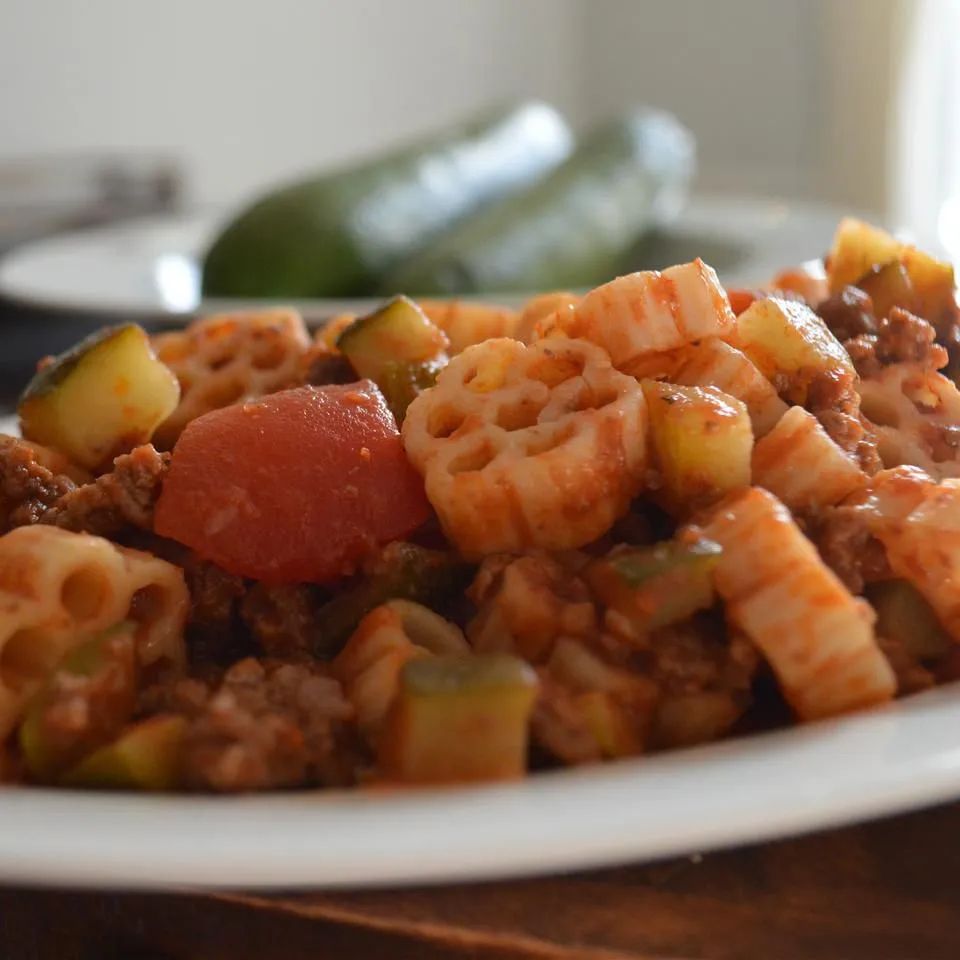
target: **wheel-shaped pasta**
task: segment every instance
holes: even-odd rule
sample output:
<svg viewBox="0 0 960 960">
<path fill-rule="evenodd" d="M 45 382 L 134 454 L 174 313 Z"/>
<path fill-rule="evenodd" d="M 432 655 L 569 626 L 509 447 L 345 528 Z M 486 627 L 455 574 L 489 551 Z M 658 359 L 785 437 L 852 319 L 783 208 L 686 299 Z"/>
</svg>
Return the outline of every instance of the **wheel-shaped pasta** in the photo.
<svg viewBox="0 0 960 960">
<path fill-rule="evenodd" d="M 580 547 L 603 534 L 643 486 L 646 457 L 646 404 L 637 380 L 616 372 L 603 350 L 583 340 L 549 338 L 528 346 L 511 339 L 497 339 L 466 349 L 439 374 L 436 385 L 412 402 L 403 426 L 403 440 L 411 462 L 425 476 L 426 492 L 449 538 L 468 559 L 500 552 L 520 552 L 535 547 L 560 550 Z"/>
<path fill-rule="evenodd" d="M 725 601 L 728 618 L 755 643 L 774 670 L 786 698 L 800 719 L 807 721 L 890 700 L 896 691 L 896 679 L 874 636 L 872 611 L 864 601 L 854 598 L 822 561 L 812 543 L 804 536 L 785 507 L 770 492 L 754 487 L 719 504 L 702 532 L 724 548 L 714 574 L 717 590 Z"/>
<path fill-rule="evenodd" d="M 858 510 L 865 519 L 871 532 L 883 544 L 890 567 L 895 575 L 908 581 L 922 594 L 936 613 L 941 624 L 955 641 L 960 641 L 960 479 L 952 478 L 936 483 L 930 476 L 915 468 L 901 467 L 876 474 Z"/>
<path fill-rule="evenodd" d="M 414 602 L 398 599 L 378 606 L 363 618 L 332 665 L 334 675 L 341 683 L 348 699 L 353 706 L 358 727 L 370 740 L 375 740 L 398 691 L 402 667 L 411 659 L 432 654 L 467 654 L 469 649 L 460 629 L 431 610 Z"/>
<path fill-rule="evenodd" d="M 884 368 L 874 375 L 861 380 L 857 386 L 863 413 L 876 424 L 880 457 L 886 467 L 908 464 L 920 467 L 936 479 L 960 476 L 960 392 L 952 381 L 938 372 L 913 363 L 896 363 Z"/>
<path fill-rule="evenodd" d="M 570 336 L 586 339 L 604 348 L 617 368 L 622 368 L 648 354 L 671 350 L 705 337 L 722 337 L 734 329 L 736 320 L 725 292 L 712 268 L 699 259 L 692 262 L 671 267 L 662 272 L 642 271 L 619 277 L 590 291 L 557 325 Z"/>
<path fill-rule="evenodd" d="M 774 428 L 754 446 L 752 457 L 753 482 L 772 492 L 792 510 L 805 511 L 835 504 L 866 483 L 867 477 L 856 462 L 833 441 L 813 415 L 801 407 L 791 407 Z"/>
<path fill-rule="evenodd" d="M 189 597 L 180 568 L 150 555 L 117 546 L 101 538 L 45 526 L 20 527 L 0 538 L 0 740 L 10 731 L 28 697 L 40 685 L 69 649 L 89 636 L 127 619 L 135 622 L 139 658 L 144 665 L 163 661 L 180 663 L 184 660 L 183 628 L 189 606 Z"/>
<path fill-rule="evenodd" d="M 449 340 L 449 354 L 453 355 L 461 352 L 469 346 L 494 338 L 515 336 L 519 315 L 515 310 L 502 306 L 463 300 L 426 300 L 416 301 L 431 322 L 444 332 Z"/>
<path fill-rule="evenodd" d="M 180 383 L 181 399 L 173 414 L 155 431 L 154 442 L 160 448 L 170 448 L 189 421 L 203 414 L 239 401 L 258 397 L 298 383 L 302 373 L 303 359 L 310 346 L 310 339 L 299 313 L 289 308 L 255 312 L 212 315 L 196 321 L 183 330 L 156 335 L 152 341 L 158 357 L 172 370 Z"/>
</svg>

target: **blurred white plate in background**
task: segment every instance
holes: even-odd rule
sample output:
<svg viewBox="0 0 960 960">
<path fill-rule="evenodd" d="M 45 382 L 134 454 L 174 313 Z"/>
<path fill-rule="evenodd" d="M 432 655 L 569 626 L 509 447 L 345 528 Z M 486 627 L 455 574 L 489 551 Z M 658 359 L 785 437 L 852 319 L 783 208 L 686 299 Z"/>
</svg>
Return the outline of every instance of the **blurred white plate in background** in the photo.
<svg viewBox="0 0 960 960">
<path fill-rule="evenodd" d="M 228 301 L 202 301 L 200 293 L 200 260 L 223 215 L 222 211 L 148 218 L 55 236 L 19 247 L 0 262 L 0 294 L 32 305 L 55 309 L 174 315 L 238 305 Z M 636 268 L 664 266 L 699 256 L 714 266 L 728 285 L 755 285 L 766 281 L 777 270 L 823 254 L 828 248 L 841 211 L 825 205 L 745 198 L 695 196 L 681 217 L 663 236 L 645 241 L 638 250 Z M 357 305 L 357 301 L 313 300 L 298 304 L 308 316 L 326 316 Z M 490 299 L 509 302 L 516 298 L 492 294 Z"/>
</svg>

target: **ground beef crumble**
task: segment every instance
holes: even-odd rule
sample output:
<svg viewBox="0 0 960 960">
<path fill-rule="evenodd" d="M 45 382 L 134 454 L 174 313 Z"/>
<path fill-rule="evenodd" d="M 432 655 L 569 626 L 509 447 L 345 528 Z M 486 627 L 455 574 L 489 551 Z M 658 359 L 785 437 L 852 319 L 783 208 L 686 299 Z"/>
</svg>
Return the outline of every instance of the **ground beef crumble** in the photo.
<svg viewBox="0 0 960 960">
<path fill-rule="evenodd" d="M 317 621 L 318 601 L 317 589 L 307 584 L 270 585 L 256 582 L 247 593 L 240 604 L 240 615 L 261 650 L 268 656 L 289 659 L 309 658 L 321 645 L 321 633 Z"/>
<path fill-rule="evenodd" d="M 863 377 L 874 376 L 885 366 L 895 363 L 914 363 L 928 369 L 941 369 L 948 361 L 947 350 L 936 341 L 936 331 L 929 322 L 899 307 L 894 307 L 887 318 L 880 321 L 875 333 L 866 333 L 847 340 L 844 345 L 853 360 L 858 373 Z"/>
<path fill-rule="evenodd" d="M 153 525 L 153 511 L 169 466 L 170 454 L 158 452 L 152 445 L 146 444 L 115 458 L 112 470 L 93 481 L 65 493 L 40 515 L 39 522 L 53 525 L 72 531 L 112 537 L 130 526 L 143 530 L 151 530 Z"/>
<path fill-rule="evenodd" d="M 337 682 L 315 664 L 294 664 L 248 658 L 231 666 L 218 681 L 206 681 L 194 678 L 169 678 L 145 690 L 141 697 L 140 714 L 174 713 L 186 717 L 188 724 L 183 747 L 181 775 L 185 788 L 223 792 L 262 790 L 309 785 L 344 786 L 353 783 L 364 760 L 352 735 L 353 710 Z"/>
<path fill-rule="evenodd" d="M 813 379 L 808 388 L 807 407 L 817 418 L 829 436 L 844 450 L 856 456 L 861 468 L 870 476 L 883 467 L 877 447 L 877 437 L 871 425 L 865 420 L 860 411 L 860 398 L 853 383 L 847 380 L 831 376 L 823 376 Z"/>
<path fill-rule="evenodd" d="M 14 437 L 0 436 L 0 534 L 14 527 L 37 522 L 47 510 L 63 496 L 76 489 L 76 484 L 67 476 L 55 473 L 39 461 L 37 451 L 27 442 Z"/>
<path fill-rule="evenodd" d="M 820 303 L 815 309 L 837 339 L 841 341 L 875 333 L 877 328 L 873 303 L 868 294 L 854 286 L 846 286 Z"/>
<path fill-rule="evenodd" d="M 862 594 L 866 582 L 888 578 L 892 576 L 883 546 L 870 532 L 855 506 L 840 506 L 824 509 L 807 531 L 826 563 L 854 595 Z"/>
</svg>

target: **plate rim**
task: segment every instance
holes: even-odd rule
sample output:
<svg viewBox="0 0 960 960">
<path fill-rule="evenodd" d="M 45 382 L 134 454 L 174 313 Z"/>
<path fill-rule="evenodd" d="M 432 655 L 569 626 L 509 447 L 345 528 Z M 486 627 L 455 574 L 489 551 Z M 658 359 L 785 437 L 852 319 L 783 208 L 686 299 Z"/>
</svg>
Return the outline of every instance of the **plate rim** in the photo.
<svg viewBox="0 0 960 960">
<path fill-rule="evenodd" d="M 227 797 L 108 794 L 14 786 L 0 789 L 0 882 L 91 887 L 241 889 L 356 888 L 502 879 L 619 865 L 773 839 L 905 811 L 960 796 L 960 740 L 948 734 L 960 721 L 958 686 L 950 684 L 868 712 L 632 760 L 536 774 L 514 784 L 404 791 L 313 791 Z"/>
<path fill-rule="evenodd" d="M 142 298 L 97 301 L 87 298 L 72 299 L 25 289 L 16 282 L 16 274 L 23 262 L 64 245 L 87 244 L 91 239 L 104 241 L 165 230 L 209 230 L 224 217 L 224 207 L 202 207 L 192 210 L 142 216 L 60 233 L 26 242 L 0 255 L 0 296 L 23 307 L 55 311 L 102 314 L 107 318 L 120 315 L 133 319 L 179 321 L 196 314 L 221 312 L 233 309 L 266 308 L 281 304 L 299 309 L 308 318 L 323 319 L 359 304 L 368 308 L 383 298 L 267 298 L 260 300 L 217 298 L 203 298 L 189 308 L 175 309 Z M 718 230 L 721 223 L 733 232 L 727 238 L 761 227 L 772 230 L 778 229 L 792 217 L 799 221 L 808 217 L 835 225 L 849 210 L 830 203 L 799 198 L 708 192 L 695 192 L 678 219 L 680 229 Z M 471 294 L 464 299 L 485 299 L 508 305 L 518 304 L 537 291 L 518 292 L 510 294 Z M 170 252 L 183 256 L 183 250 Z"/>
</svg>

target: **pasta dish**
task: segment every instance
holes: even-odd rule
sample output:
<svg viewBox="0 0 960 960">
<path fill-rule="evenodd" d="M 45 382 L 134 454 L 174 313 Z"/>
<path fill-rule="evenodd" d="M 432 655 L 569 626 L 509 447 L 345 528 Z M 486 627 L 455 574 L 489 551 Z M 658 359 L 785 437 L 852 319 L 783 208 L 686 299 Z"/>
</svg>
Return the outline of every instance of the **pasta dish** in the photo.
<svg viewBox="0 0 960 960">
<path fill-rule="evenodd" d="M 135 324 L 104 329 L 58 357 L 44 359 L 19 402 L 20 436 L 0 436 L 0 782 L 71 787 L 232 792 L 289 788 L 461 783 L 516 778 L 535 770 L 633 757 L 876 706 L 960 676 L 960 321 L 951 266 L 865 223 L 842 220 L 823 266 L 786 269 L 761 290 L 726 289 L 703 261 L 621 276 L 583 294 L 545 292 L 516 310 L 482 303 L 394 298 L 370 315 L 337 317 L 313 335 L 290 308 L 217 315 L 151 337 Z"/>
</svg>

